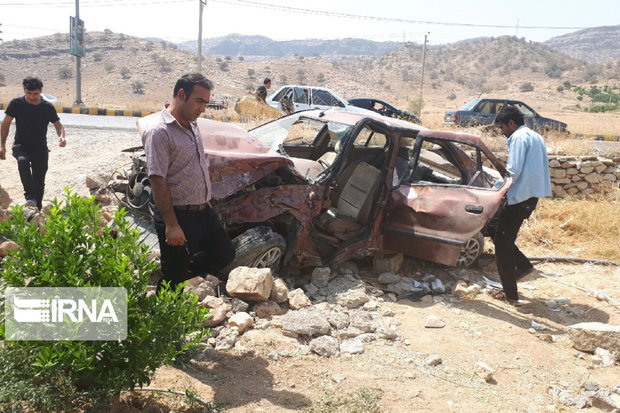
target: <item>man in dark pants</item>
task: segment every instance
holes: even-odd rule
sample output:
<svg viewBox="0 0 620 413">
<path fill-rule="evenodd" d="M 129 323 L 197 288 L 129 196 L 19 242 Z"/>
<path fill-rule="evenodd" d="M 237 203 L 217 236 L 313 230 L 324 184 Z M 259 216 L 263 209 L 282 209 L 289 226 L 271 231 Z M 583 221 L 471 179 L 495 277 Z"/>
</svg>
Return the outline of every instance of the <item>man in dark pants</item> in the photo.
<svg viewBox="0 0 620 413">
<path fill-rule="evenodd" d="M 15 141 L 12 150 L 13 155 L 17 160 L 20 177 L 24 190 L 26 205 L 35 206 L 41 209 L 44 191 L 45 178 L 48 166 L 49 151 L 47 145 L 47 136 L 48 122 L 53 124 L 59 137 L 59 147 L 66 146 L 65 132 L 53 105 L 41 98 L 43 84 L 39 78 L 27 77 L 22 82 L 25 95 L 12 100 L 7 107 L 4 118 L 0 127 L 0 159 L 6 159 L 6 142 L 12 120 L 16 119 Z"/>
<path fill-rule="evenodd" d="M 537 204 L 539 198 L 551 196 L 551 186 L 547 152 L 544 140 L 541 136 L 524 125 L 524 118 L 520 111 L 513 106 L 506 106 L 496 115 L 495 123 L 500 129 L 503 135 L 508 137 L 508 156 L 507 169 L 510 173 L 513 181 L 507 193 L 506 205 L 500 213 L 497 230 L 493 237 L 498 272 L 504 291 L 496 291 L 493 297 L 506 299 L 514 303 L 518 303 L 517 281 L 533 271 L 533 266 L 527 258 L 519 249 L 515 243 L 518 232 L 524 220 L 530 217 Z"/>
<path fill-rule="evenodd" d="M 185 74 L 176 83 L 173 94 L 173 102 L 162 111 L 155 126 L 145 131 L 142 137 L 146 154 L 148 171 L 155 203 L 154 221 L 158 236 L 161 254 L 161 264 L 164 278 L 173 288 L 193 275 L 207 272 L 212 273 L 225 267 L 234 258 L 235 250 L 215 211 L 210 207 L 211 187 L 208 168 L 208 161 L 196 120 L 204 111 L 213 87 L 212 82 L 199 73 Z"/>
</svg>

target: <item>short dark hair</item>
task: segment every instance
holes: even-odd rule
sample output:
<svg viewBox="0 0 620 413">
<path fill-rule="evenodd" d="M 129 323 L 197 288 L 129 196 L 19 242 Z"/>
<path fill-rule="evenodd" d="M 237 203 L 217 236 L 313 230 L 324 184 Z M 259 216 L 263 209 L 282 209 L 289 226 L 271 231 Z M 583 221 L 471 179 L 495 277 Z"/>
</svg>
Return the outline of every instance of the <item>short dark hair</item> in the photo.
<svg viewBox="0 0 620 413">
<path fill-rule="evenodd" d="M 264 86 L 265 85 L 269 83 L 271 83 L 271 79 L 267 77 L 266 77 L 263 82 Z"/>
<path fill-rule="evenodd" d="M 32 91 L 42 89 L 43 85 L 42 81 L 38 78 L 34 77 L 27 77 L 23 79 L 22 84 L 25 89 Z"/>
<path fill-rule="evenodd" d="M 173 97 L 177 97 L 179 91 L 183 88 L 185 95 L 185 102 L 189 99 L 195 85 L 198 85 L 210 91 L 215 87 L 212 82 L 200 73 L 188 73 L 190 74 L 185 74 L 178 79 L 175 85 L 173 93 Z"/>
<path fill-rule="evenodd" d="M 513 120 L 516 125 L 520 126 L 525 124 L 523 115 L 515 106 L 511 105 L 505 105 L 497 114 L 494 121 L 495 124 L 500 123 L 507 125 L 510 120 Z"/>
</svg>

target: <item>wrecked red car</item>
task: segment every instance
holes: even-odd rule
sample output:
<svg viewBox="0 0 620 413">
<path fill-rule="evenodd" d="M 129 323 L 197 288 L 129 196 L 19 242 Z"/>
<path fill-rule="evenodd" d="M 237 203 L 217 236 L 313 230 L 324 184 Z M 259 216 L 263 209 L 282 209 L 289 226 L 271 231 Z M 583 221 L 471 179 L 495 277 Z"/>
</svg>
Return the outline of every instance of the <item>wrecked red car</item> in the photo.
<svg viewBox="0 0 620 413">
<path fill-rule="evenodd" d="M 430 130 L 405 121 L 383 117 L 364 111 L 331 109 L 298 112 L 270 122 L 246 132 L 236 126 L 200 118 L 198 122 L 210 165 L 213 205 L 220 215 L 237 249 L 237 257 L 231 267 L 241 265 L 276 268 L 281 265 L 316 266 L 335 264 L 354 258 L 399 253 L 447 265 L 471 266 L 482 252 L 485 232 L 490 221 L 501 206 L 506 192 L 511 183 L 508 172 L 478 137 L 468 134 Z M 150 192 L 143 156 L 135 157 L 127 191 L 127 201 L 135 208 L 146 207 Z M 140 134 L 157 115 L 151 115 L 138 121 Z"/>
</svg>

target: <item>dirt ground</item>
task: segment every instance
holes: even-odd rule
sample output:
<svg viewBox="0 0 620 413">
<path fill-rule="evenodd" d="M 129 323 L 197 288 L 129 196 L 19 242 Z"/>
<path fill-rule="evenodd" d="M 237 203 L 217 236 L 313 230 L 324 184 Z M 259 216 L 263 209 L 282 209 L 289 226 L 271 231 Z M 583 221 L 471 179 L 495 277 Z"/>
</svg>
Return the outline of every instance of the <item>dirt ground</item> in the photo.
<svg viewBox="0 0 620 413">
<path fill-rule="evenodd" d="M 591 355 L 573 349 L 567 332 L 568 326 L 581 322 L 600 322 L 620 326 L 620 268 L 611 266 L 541 263 L 536 267 L 549 277 L 537 276 L 519 284 L 524 306 L 514 307 L 483 294 L 467 300 L 452 300 L 445 294 L 443 303 L 427 303 L 404 300 L 383 303 L 393 309 L 400 337 L 397 341 L 369 343 L 363 355 L 344 354 L 329 358 L 295 352 L 295 340 L 283 336 L 275 330 L 266 330 L 244 344 L 245 350 L 220 351 L 206 350 L 181 361 L 175 366 L 164 366 L 156 372 L 150 387 L 184 392 L 190 390 L 203 399 L 213 402 L 219 411 L 234 412 L 409 412 L 413 411 L 470 412 L 518 411 L 527 412 L 571 412 L 579 409 L 564 405 L 555 396 L 562 390 L 581 395 L 586 384 L 596 384 L 600 389 L 620 386 L 620 366 L 606 367 L 594 366 Z M 66 185 L 86 196 L 85 176 L 90 173 L 107 173 L 129 162 L 129 155 L 121 153 L 120 149 L 137 145 L 137 136 L 129 131 L 67 129 L 68 146 L 64 148 L 50 145 L 50 168 L 48 173 L 45 202 L 60 195 Z M 183 397 L 160 392 L 140 391 L 124 394 L 115 411 L 124 412 L 208 411 L 197 405 L 191 406 Z M 428 271 L 454 281 L 463 278 L 480 279 L 483 274 L 491 275 L 496 272 L 492 262 L 479 269 L 466 270 L 437 267 L 423 269 L 409 262 L 401 275 Z M 21 202 L 21 189 L 15 161 L 11 156 L 0 164 L 0 183 L 16 201 Z M 486 382 L 475 374 L 475 364 L 480 360 L 493 369 L 493 380 Z M 444 328 L 424 328 L 428 315 L 434 315 L 446 323 Z M 546 300 L 566 297 L 571 303 L 552 310 Z M 438 355 L 443 362 L 433 368 L 424 362 L 431 355 Z M 617 303 L 596 299 L 597 291 L 603 291 Z M 544 325 L 543 331 L 531 330 L 532 322 Z M 373 274 L 362 272 L 364 277 L 372 281 Z"/>
</svg>

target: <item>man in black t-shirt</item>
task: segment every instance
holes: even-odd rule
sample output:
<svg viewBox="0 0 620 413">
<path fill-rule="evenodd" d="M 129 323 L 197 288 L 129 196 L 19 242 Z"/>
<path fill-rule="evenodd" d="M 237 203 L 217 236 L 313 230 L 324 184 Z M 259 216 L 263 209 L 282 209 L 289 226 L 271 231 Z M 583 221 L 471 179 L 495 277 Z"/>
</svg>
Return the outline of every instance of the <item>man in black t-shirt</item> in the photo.
<svg viewBox="0 0 620 413">
<path fill-rule="evenodd" d="M 265 78 L 262 86 L 258 87 L 254 93 L 254 95 L 259 102 L 266 103 L 267 91 L 271 86 L 271 79 L 269 78 Z"/>
<path fill-rule="evenodd" d="M 0 159 L 6 159 L 6 142 L 12 120 L 16 118 L 16 126 L 14 142 L 12 149 L 13 156 L 17 159 L 19 172 L 23 187 L 27 205 L 34 206 L 41 208 L 43 198 L 45 178 L 48 167 L 49 151 L 47 147 L 47 136 L 48 123 L 53 123 L 59 138 L 59 147 L 66 146 L 65 132 L 53 105 L 41 98 L 41 94 L 43 85 L 40 79 L 32 77 L 26 77 L 22 82 L 25 95 L 14 99 L 10 102 L 5 112 L 5 116 L 0 127 Z"/>
</svg>

